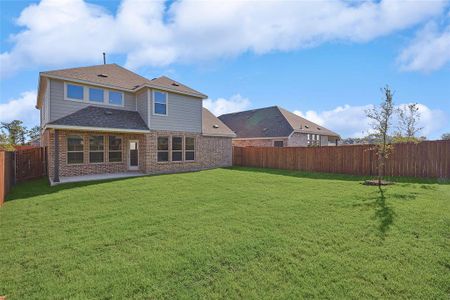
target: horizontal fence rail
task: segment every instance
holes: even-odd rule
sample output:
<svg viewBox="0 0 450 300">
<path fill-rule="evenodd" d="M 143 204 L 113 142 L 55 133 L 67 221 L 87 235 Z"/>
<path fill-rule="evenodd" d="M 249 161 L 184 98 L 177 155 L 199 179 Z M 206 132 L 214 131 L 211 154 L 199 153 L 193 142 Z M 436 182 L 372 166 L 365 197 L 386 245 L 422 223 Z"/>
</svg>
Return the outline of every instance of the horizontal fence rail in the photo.
<svg viewBox="0 0 450 300">
<path fill-rule="evenodd" d="M 307 147 L 286 147 L 282 148 L 272 147 L 233 147 L 233 165 L 239 166 L 284 169 L 319 172 L 348 174 L 370 176 L 377 174 L 377 157 L 372 145 L 347 145 L 345 146 Z M 384 170 L 384 176 L 402 176 L 426 178 L 450 178 L 450 141 L 427 141 L 419 143 L 408 143 L 394 144 L 394 150 L 386 162 Z"/>
</svg>

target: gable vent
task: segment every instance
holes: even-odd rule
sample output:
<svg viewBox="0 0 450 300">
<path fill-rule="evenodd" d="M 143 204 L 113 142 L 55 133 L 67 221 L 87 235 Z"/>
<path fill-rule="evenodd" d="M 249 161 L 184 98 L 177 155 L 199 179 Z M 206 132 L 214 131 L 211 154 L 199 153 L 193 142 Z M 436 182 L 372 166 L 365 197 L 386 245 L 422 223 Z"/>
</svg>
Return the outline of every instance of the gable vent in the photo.
<svg viewBox="0 0 450 300">
<path fill-rule="evenodd" d="M 106 78 L 108 77 L 108 75 L 103 73 L 101 74 L 96 75 L 99 77 Z"/>
</svg>

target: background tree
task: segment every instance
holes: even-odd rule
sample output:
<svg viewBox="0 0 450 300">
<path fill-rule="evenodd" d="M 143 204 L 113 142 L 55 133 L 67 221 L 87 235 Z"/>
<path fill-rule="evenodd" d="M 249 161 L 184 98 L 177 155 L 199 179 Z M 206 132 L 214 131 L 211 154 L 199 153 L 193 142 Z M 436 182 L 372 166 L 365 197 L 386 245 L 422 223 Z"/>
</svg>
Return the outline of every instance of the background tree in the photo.
<svg viewBox="0 0 450 300">
<path fill-rule="evenodd" d="M 27 133 L 27 129 L 23 126 L 23 122 L 19 120 L 14 120 L 11 122 L 1 122 L 0 130 L 1 129 L 7 131 L 5 132 L 1 132 L 7 136 L 10 144 L 13 145 L 21 145 L 25 144 L 26 137 Z"/>
<path fill-rule="evenodd" d="M 40 137 L 40 128 L 39 126 L 35 126 L 33 127 L 27 131 L 27 135 L 30 141 L 34 140 Z"/>
<path fill-rule="evenodd" d="M 392 117 L 395 111 L 394 107 L 393 98 L 393 93 L 388 85 L 381 90 L 383 94 L 383 102 L 377 107 L 370 109 L 366 110 L 366 116 L 372 120 L 371 125 L 372 129 L 374 130 L 373 134 L 378 138 L 379 142 L 375 146 L 375 150 L 377 154 L 378 181 L 378 185 L 381 186 L 381 181 L 383 177 L 384 173 L 384 168 L 386 159 L 388 158 L 393 148 L 389 143 L 388 138 L 392 123 Z"/>
<path fill-rule="evenodd" d="M 418 142 L 422 140 L 416 136 L 423 128 L 418 126 L 418 123 L 420 119 L 420 115 L 419 108 L 417 103 L 413 103 L 407 105 L 402 108 L 398 109 L 398 114 L 399 122 L 397 127 L 398 129 L 394 142 L 411 142 L 409 141 Z"/>
<path fill-rule="evenodd" d="M 443 135 L 442 133 L 441 139 L 444 140 L 450 140 L 450 133 L 444 133 Z"/>
</svg>

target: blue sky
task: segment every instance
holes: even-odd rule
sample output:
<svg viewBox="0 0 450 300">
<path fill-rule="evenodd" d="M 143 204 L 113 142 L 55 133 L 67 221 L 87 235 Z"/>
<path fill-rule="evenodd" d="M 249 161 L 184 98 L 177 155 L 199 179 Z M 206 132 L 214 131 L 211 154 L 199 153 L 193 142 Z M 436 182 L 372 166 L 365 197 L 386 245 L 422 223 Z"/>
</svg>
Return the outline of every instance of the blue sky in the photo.
<svg viewBox="0 0 450 300">
<path fill-rule="evenodd" d="M 255 7 L 253 2 L 212 3 L 189 1 L 165 2 L 131 1 L 93 1 L 70 0 L 66 1 L 1 1 L 1 45 L 0 120 L 22 119 L 29 127 L 38 123 L 38 112 L 33 108 L 39 71 L 102 63 L 102 51 L 109 53 L 107 60 L 127 67 L 149 78 L 165 74 L 209 95 L 204 104 L 216 114 L 273 105 L 278 105 L 310 119 L 339 133 L 344 137 L 364 135 L 369 128 L 363 110 L 381 101 L 380 88 L 388 83 L 395 91 L 395 102 L 399 105 L 414 102 L 420 103 L 422 134 L 433 140 L 450 131 L 450 10 L 448 1 L 424 1 L 404 2 L 398 1 L 352 2 L 348 1 L 300 2 L 266 2 Z"/>
</svg>

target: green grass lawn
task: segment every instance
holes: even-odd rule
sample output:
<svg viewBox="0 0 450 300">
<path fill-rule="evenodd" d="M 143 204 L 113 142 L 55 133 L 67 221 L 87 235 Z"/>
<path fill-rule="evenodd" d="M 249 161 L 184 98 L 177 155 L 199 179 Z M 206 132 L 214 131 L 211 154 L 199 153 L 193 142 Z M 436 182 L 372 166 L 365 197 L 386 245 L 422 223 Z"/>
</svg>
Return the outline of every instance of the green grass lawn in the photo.
<svg viewBox="0 0 450 300">
<path fill-rule="evenodd" d="M 117 299 L 140 298 L 246 298 L 405 298 L 448 299 L 450 294 L 450 185 L 430 182 L 402 182 L 384 188 L 381 194 L 377 187 L 361 186 L 361 178 L 356 177 L 255 169 L 234 168 L 171 175 L 151 176 L 111 181 L 68 184 L 49 188 L 45 180 L 24 183 L 15 187 L 0 212 L 0 295 L 7 295 L 8 299 L 90 298 Z"/>
</svg>

